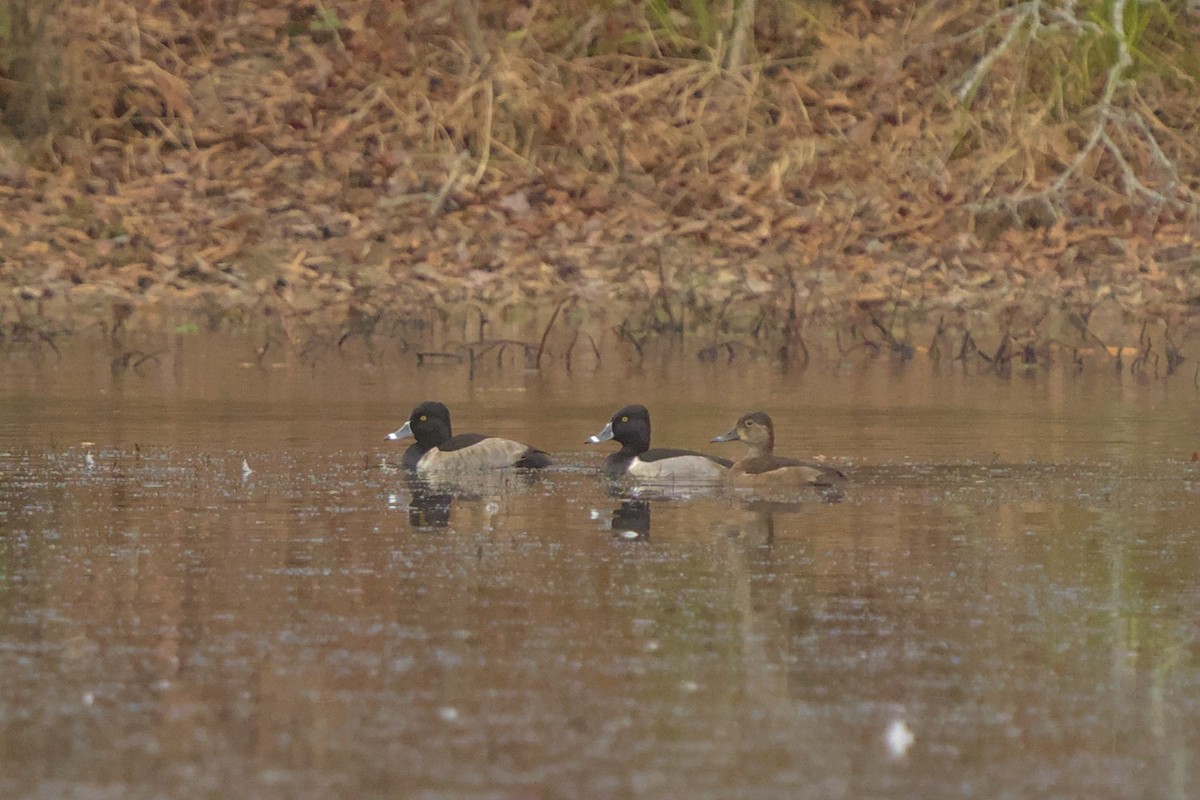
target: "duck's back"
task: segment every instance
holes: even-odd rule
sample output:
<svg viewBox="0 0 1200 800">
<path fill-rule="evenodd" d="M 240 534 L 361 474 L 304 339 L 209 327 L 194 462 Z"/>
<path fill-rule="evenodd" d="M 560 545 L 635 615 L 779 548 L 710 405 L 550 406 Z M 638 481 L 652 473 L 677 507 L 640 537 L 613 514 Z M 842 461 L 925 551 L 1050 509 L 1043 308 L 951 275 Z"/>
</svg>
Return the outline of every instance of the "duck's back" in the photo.
<svg viewBox="0 0 1200 800">
<path fill-rule="evenodd" d="M 427 451 L 417 464 L 417 470 L 422 473 L 439 474 L 511 467 L 534 468 L 549 466 L 551 462 L 547 454 L 530 446 L 513 440 L 479 434 L 458 434 L 443 444 Z"/>
<path fill-rule="evenodd" d="M 831 486 L 838 485 L 845 482 L 846 476 L 839 470 L 830 466 L 803 461 L 793 458 L 764 455 L 745 459 L 735 463 L 728 476 L 731 481 L 740 485 L 755 486 L 775 486 L 779 487 L 800 485 Z"/>
</svg>

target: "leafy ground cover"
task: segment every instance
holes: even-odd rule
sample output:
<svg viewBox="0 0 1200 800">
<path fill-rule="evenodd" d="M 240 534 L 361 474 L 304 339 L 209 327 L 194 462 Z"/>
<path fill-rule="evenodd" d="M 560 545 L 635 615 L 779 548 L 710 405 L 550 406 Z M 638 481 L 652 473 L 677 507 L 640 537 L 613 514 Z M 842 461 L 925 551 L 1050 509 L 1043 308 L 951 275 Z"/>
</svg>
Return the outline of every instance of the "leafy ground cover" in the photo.
<svg viewBox="0 0 1200 800">
<path fill-rule="evenodd" d="M 0 336 L 41 342 L 97 326 L 116 339 L 130 330 L 255 329 L 289 344 L 395 335 L 456 319 L 480 341 L 522 330 L 530 354 L 561 356 L 612 337 L 637 347 L 660 334 L 689 334 L 703 357 L 734 357 L 745 350 L 804 360 L 815 350 L 974 358 L 1001 365 L 1103 352 L 1171 373 L 1184 361 L 1200 301 L 1200 90 L 1200 12 L 1185 2 L 707 2 L 285 1 L 9 1 L 0 29 L 5 134 L 0 140 Z"/>
</svg>

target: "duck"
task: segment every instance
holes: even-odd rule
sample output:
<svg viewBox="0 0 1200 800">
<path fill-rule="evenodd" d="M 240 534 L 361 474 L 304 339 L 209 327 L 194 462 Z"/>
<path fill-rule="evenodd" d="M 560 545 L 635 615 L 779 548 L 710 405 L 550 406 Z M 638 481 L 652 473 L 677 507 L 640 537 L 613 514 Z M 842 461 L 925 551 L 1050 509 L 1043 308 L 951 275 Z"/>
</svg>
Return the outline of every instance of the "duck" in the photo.
<svg viewBox="0 0 1200 800">
<path fill-rule="evenodd" d="M 631 404 L 618 410 L 600 432 L 588 438 L 585 443 L 595 444 L 614 439 L 623 446 L 606 458 L 604 473 L 614 478 L 626 475 L 641 479 L 662 481 L 667 480 L 702 481 L 720 479 L 732 465 L 732 460 L 685 449 L 663 448 L 650 449 L 650 415 L 645 405 Z"/>
<path fill-rule="evenodd" d="M 510 439 L 474 433 L 453 435 L 449 409 L 445 404 L 435 401 L 426 401 L 416 406 L 402 426 L 386 436 L 385 440 L 402 440 L 412 436 L 416 441 L 406 451 L 401 462 L 403 467 L 421 474 L 441 474 L 513 467 L 527 469 L 543 468 L 551 465 L 552 461 L 546 452 Z"/>
<path fill-rule="evenodd" d="M 713 442 L 742 441 L 748 449 L 744 457 L 733 463 L 726 477 L 727 481 L 738 485 L 782 487 L 808 485 L 823 487 L 838 487 L 846 481 L 845 474 L 831 466 L 777 456 L 773 453 L 775 440 L 773 423 L 769 415 L 759 410 L 742 415 L 731 430 L 724 434 L 713 438 Z"/>
</svg>

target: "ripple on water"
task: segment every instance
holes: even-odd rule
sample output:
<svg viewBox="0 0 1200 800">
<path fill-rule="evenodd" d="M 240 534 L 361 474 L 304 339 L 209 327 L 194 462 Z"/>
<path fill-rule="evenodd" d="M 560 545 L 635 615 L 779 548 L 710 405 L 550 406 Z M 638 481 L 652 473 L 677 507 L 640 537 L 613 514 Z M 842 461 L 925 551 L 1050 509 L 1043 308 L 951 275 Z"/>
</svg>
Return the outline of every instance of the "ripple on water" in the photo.
<svg viewBox="0 0 1200 800">
<path fill-rule="evenodd" d="M 1180 433 L 1194 416 L 1194 392 L 1036 378 L 1014 384 L 970 376 L 906 378 L 679 365 L 601 375 L 489 375 L 471 382 L 451 372 L 387 365 L 236 371 L 184 361 L 116 387 L 81 361 L 79 385 L 0 382 L 0 399 L 16 422 L 0 429 L 0 796 L 498 796 L 1171 796 L 1186 771 L 1200 710 L 1200 669 L 1195 658 L 1198 473 Z M 836 499 L 806 491 L 778 499 L 706 486 L 613 487 L 595 477 L 605 453 L 576 445 L 628 397 L 654 408 L 656 445 L 700 447 L 748 408 L 770 408 L 784 454 L 832 453 L 851 479 Z M 421 488 L 379 462 L 397 454 L 380 440 L 396 411 L 420 394 L 453 400 L 457 420 L 562 450 L 559 467 L 536 476 L 493 475 Z M 488 382 L 512 383 L 513 392 L 486 392 Z"/>
</svg>

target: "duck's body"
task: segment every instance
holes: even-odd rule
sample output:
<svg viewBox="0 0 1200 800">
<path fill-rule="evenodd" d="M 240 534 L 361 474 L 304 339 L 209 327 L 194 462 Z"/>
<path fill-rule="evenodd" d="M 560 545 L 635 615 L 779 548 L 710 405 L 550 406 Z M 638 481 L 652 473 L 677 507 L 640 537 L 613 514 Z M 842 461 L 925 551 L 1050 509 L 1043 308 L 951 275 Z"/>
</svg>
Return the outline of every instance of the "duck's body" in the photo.
<svg viewBox="0 0 1200 800">
<path fill-rule="evenodd" d="M 430 401 L 418 405 L 401 428 L 385 436 L 391 441 L 414 437 L 416 442 L 407 449 L 402 459 L 402 466 L 422 474 L 435 475 L 512 467 L 523 468 L 539 468 L 549 466 L 552 462 L 545 452 L 514 440 L 474 433 L 452 435 L 449 409 L 442 403 Z"/>
<path fill-rule="evenodd" d="M 601 431 L 586 441 L 592 444 L 614 439 L 622 445 L 621 449 L 606 458 L 604 472 L 611 477 L 627 476 L 650 481 L 711 481 L 720 479 L 732 464 L 730 460 L 689 450 L 673 448 L 650 448 L 650 422 L 648 410 L 642 405 L 629 405 L 617 411 Z"/>
<path fill-rule="evenodd" d="M 805 462 L 793 458 L 773 457 L 746 458 L 735 462 L 727 476 L 728 481 L 738 485 L 784 487 L 796 485 L 831 486 L 844 482 L 846 478 L 843 472 L 833 467 L 811 462 Z"/>
<path fill-rule="evenodd" d="M 845 482 L 846 476 L 839 470 L 831 466 L 774 455 L 774 437 L 773 424 L 769 416 L 762 412 L 752 412 L 742 416 L 730 431 L 713 439 L 714 442 L 742 441 L 748 448 L 746 455 L 732 464 L 725 481 L 736 485 L 781 488 L 807 485 L 818 486 L 838 486 Z"/>
</svg>

